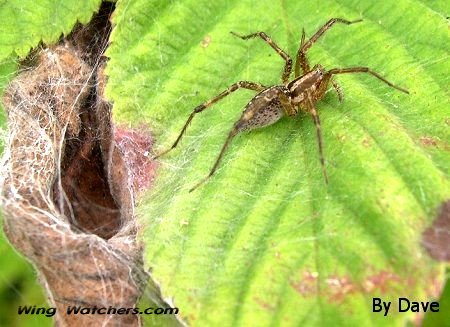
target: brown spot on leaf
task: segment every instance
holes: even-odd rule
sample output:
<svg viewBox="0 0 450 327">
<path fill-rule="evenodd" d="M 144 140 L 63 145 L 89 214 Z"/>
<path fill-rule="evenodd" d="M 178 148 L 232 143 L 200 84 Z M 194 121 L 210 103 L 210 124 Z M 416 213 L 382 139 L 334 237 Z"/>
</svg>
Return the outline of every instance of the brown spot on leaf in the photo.
<svg viewBox="0 0 450 327">
<path fill-rule="evenodd" d="M 330 292 L 328 297 L 334 302 L 341 302 L 345 297 L 348 294 L 354 293 L 357 289 L 355 284 L 347 277 L 333 276 L 326 279 L 325 282 L 327 285 Z"/>
<path fill-rule="evenodd" d="M 429 136 L 421 136 L 420 139 L 421 144 L 427 147 L 434 147 L 442 149 L 446 151 L 450 151 L 450 146 L 446 142 L 439 140 L 436 139 Z"/>
<path fill-rule="evenodd" d="M 363 283 L 363 290 L 367 293 L 377 290 L 383 293 L 387 293 L 394 282 L 395 283 L 401 283 L 402 279 L 397 275 L 391 272 L 387 271 L 380 271 L 379 273 L 371 275 L 366 278 Z"/>
<path fill-rule="evenodd" d="M 342 143 L 346 141 L 347 138 L 345 134 L 338 134 L 337 136 L 336 134 L 336 139 L 337 137 L 338 141 Z"/>
<path fill-rule="evenodd" d="M 362 142 L 362 145 L 367 148 L 369 148 L 371 145 L 370 139 L 368 138 L 364 138 Z"/>
<path fill-rule="evenodd" d="M 294 282 L 292 280 L 291 285 L 298 293 L 305 297 L 316 294 L 318 273 L 316 272 L 304 271 L 303 274 L 303 278 L 298 281 Z"/>
<path fill-rule="evenodd" d="M 431 226 L 427 229 L 426 229 L 422 235 L 422 244 L 428 252 L 430 256 L 437 260 L 444 261 L 450 261 L 450 200 L 449 200 L 441 205 L 437 218 L 433 222 Z"/>
<path fill-rule="evenodd" d="M 211 42 L 211 36 L 207 35 L 206 35 L 201 42 L 200 45 L 203 48 L 207 48 Z"/>
<path fill-rule="evenodd" d="M 268 311 L 273 311 L 275 308 L 273 304 L 265 301 L 260 298 L 255 296 L 254 298 L 253 298 L 256 303 L 262 308 Z"/>
<path fill-rule="evenodd" d="M 421 143 L 426 146 L 437 146 L 437 141 L 435 140 L 431 137 L 426 136 L 422 136 L 420 139 Z"/>
<path fill-rule="evenodd" d="M 396 285 L 404 286 L 413 286 L 415 282 L 413 279 L 405 279 L 392 272 L 383 270 L 368 276 L 364 279 L 360 281 L 356 281 L 347 275 L 342 276 L 335 274 L 323 279 L 323 281 L 326 285 L 326 287 L 321 287 L 320 290 L 321 295 L 327 297 L 328 301 L 335 303 L 340 303 L 344 301 L 347 296 L 355 293 L 370 294 L 374 293 L 381 294 L 387 294 L 390 290 L 394 289 Z M 304 297 L 315 296 L 319 293 L 319 273 L 306 271 L 302 273 L 303 278 L 295 282 L 291 282 L 291 286 L 300 294 Z"/>
</svg>

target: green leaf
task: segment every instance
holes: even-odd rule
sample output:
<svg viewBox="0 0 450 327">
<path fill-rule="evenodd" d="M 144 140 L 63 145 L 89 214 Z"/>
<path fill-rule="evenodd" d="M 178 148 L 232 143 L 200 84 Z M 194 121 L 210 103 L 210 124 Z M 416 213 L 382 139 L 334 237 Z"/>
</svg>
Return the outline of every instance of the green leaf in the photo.
<svg viewBox="0 0 450 327">
<path fill-rule="evenodd" d="M 151 125 L 156 141 L 156 151 L 167 149 L 175 140 L 193 108 L 216 95 L 237 80 L 248 80 L 270 85 L 279 83 L 284 61 L 260 38 L 244 41 L 229 34 L 230 30 L 244 34 L 263 30 L 282 48 L 295 57 L 303 26 L 309 37 L 330 18 L 365 19 L 359 24 L 334 26 L 310 50 L 308 59 L 329 69 L 337 67 L 368 66 L 394 83 L 410 90 L 410 95 L 401 93 L 366 74 L 342 75 L 336 78 L 344 90 L 345 101 L 341 104 L 332 90 L 316 105 L 321 118 L 327 170 L 331 181 L 326 185 L 320 168 L 315 128 L 310 116 L 301 113 L 293 119 L 287 118 L 267 128 L 239 135 L 233 140 L 216 174 L 204 185 L 192 193 L 187 191 L 209 172 L 233 124 L 254 94 L 250 91 L 238 91 L 195 117 L 180 145 L 159 161 L 158 175 L 153 187 L 141 200 L 139 206 L 141 221 L 145 224 L 146 262 L 166 297 L 172 298 L 183 319 L 196 326 L 297 325 L 403 325 L 412 314 L 391 312 L 388 317 L 372 312 L 372 297 L 395 302 L 400 296 L 422 301 L 429 299 L 431 282 L 443 284 L 443 267 L 429 258 L 421 245 L 421 232 L 433 222 L 438 205 L 450 196 L 448 173 L 450 158 L 449 143 L 448 88 L 450 65 L 448 52 L 449 36 L 445 15 L 427 6 L 427 2 L 399 0 L 380 3 L 345 0 L 318 3 L 292 0 L 277 2 L 188 0 L 175 2 L 139 1 L 119 1 L 115 14 L 109 55 L 107 93 L 114 102 L 114 118 L 117 124 L 142 128 L 142 124 Z"/>
<path fill-rule="evenodd" d="M 16 61 L 12 57 L 7 60 L 0 61 L 0 94 L 2 95 L 9 82 L 15 74 L 17 67 Z M 6 113 L 3 107 L 2 101 L 0 101 L 0 125 L 2 129 L 2 134 L 6 136 L 6 129 L 4 129 L 6 124 Z M 4 143 L 3 138 L 0 143 L 0 151 L 3 152 Z"/>
<path fill-rule="evenodd" d="M 58 1 L 50 0 L 0 0 L 0 59 L 4 58 L 14 53 L 21 57 L 27 55 L 31 48 L 36 47 L 40 41 L 48 44 L 55 43 L 63 34 L 67 35 L 72 29 L 76 22 L 87 23 L 91 18 L 94 11 L 98 10 L 101 0 L 87 0 L 83 1 L 71 0 Z"/>
</svg>

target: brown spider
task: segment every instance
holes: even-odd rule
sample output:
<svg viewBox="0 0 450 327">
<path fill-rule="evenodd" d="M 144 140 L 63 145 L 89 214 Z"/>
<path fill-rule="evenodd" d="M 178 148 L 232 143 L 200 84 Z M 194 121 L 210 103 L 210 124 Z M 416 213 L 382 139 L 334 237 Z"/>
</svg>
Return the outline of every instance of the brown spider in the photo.
<svg viewBox="0 0 450 327">
<path fill-rule="evenodd" d="M 208 180 L 216 171 L 223 156 L 232 139 L 240 132 L 268 126 L 276 122 L 285 115 L 293 117 L 301 111 L 311 114 L 316 127 L 320 160 L 325 182 L 328 183 L 324 160 L 320 120 L 314 104 L 324 96 L 330 82 L 336 91 L 341 102 L 342 96 L 339 85 L 331 79 L 333 75 L 348 73 L 368 73 L 377 78 L 391 87 L 408 94 L 407 90 L 393 84 L 377 73 L 366 67 L 336 68 L 326 71 L 321 65 L 316 64 L 311 71 L 306 53 L 317 40 L 332 26 L 336 23 L 342 23 L 348 25 L 362 21 L 362 19 L 350 21 L 339 18 L 332 18 L 324 25 L 306 42 L 304 28 L 296 58 L 295 69 L 295 79 L 288 81 L 292 71 L 292 58 L 275 44 L 265 32 L 258 32 L 243 36 L 230 32 L 236 36 L 245 40 L 252 38 L 259 37 L 269 45 L 282 57 L 285 62 L 284 70 L 281 78 L 283 84 L 267 87 L 255 82 L 241 81 L 233 84 L 220 94 L 195 108 L 187 120 L 172 147 L 155 156 L 155 159 L 165 154 L 177 146 L 194 116 L 238 89 L 243 88 L 259 92 L 246 106 L 241 116 L 231 130 L 209 174 L 188 191 L 191 192 Z"/>
</svg>

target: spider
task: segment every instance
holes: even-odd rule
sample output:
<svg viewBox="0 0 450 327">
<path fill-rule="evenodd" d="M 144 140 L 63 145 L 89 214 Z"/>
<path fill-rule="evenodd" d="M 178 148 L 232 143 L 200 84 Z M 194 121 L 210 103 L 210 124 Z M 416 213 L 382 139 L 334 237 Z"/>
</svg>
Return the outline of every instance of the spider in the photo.
<svg viewBox="0 0 450 327">
<path fill-rule="evenodd" d="M 236 122 L 230 132 L 209 174 L 188 191 L 191 192 L 207 181 L 216 171 L 226 151 L 232 140 L 238 133 L 268 126 L 275 123 L 284 116 L 294 117 L 301 111 L 311 115 L 315 125 L 318 143 L 319 157 L 325 181 L 328 185 L 328 178 L 325 166 L 320 120 L 315 105 L 324 95 L 330 83 L 337 93 L 340 103 L 343 99 L 341 89 L 337 83 L 332 79 L 333 75 L 351 73 L 368 73 L 385 83 L 389 86 L 409 95 L 407 90 L 393 84 L 374 71 L 367 67 L 334 68 L 327 71 L 319 63 L 311 69 L 306 54 L 313 44 L 329 29 L 336 23 L 349 25 L 363 21 L 361 19 L 350 21 L 339 18 L 332 18 L 325 23 L 310 39 L 305 42 L 305 30 L 303 29 L 299 48 L 297 52 L 294 70 L 295 78 L 289 81 L 292 70 L 292 58 L 284 51 L 264 32 L 258 32 L 243 36 L 233 32 L 230 34 L 245 40 L 259 37 L 271 47 L 285 62 L 284 68 L 281 78 L 282 84 L 267 87 L 259 83 L 247 81 L 238 81 L 216 96 L 195 108 L 188 118 L 179 135 L 171 147 L 155 156 L 154 159 L 158 158 L 176 147 L 185 133 L 188 126 L 196 114 L 200 113 L 220 100 L 239 89 L 248 89 L 258 92 L 245 107 L 241 117 Z"/>
</svg>

